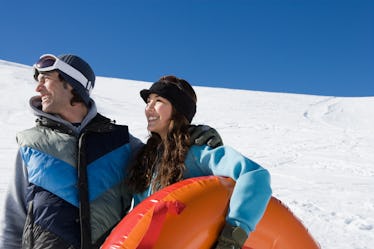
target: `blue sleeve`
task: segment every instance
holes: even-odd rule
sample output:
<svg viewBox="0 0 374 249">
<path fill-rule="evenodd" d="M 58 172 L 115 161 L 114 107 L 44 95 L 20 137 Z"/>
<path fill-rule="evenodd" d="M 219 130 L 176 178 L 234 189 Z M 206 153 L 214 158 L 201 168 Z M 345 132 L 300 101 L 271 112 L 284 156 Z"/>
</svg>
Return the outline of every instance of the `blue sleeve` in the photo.
<svg viewBox="0 0 374 249">
<path fill-rule="evenodd" d="M 22 157 L 21 159 L 20 153 L 18 153 L 14 170 L 13 178 L 10 179 L 10 182 L 3 208 L 3 211 L 0 223 L 1 227 L 0 234 L 0 248 L 5 249 L 21 249 L 23 229 L 25 224 L 26 218 L 26 189 L 28 185 L 26 167 L 24 167 Z"/>
<path fill-rule="evenodd" d="M 270 175 L 268 171 L 259 165 L 241 154 L 229 146 L 221 146 L 213 149 L 207 146 L 192 146 L 186 159 L 187 173 L 186 178 L 212 174 L 213 175 L 230 177 L 236 181 L 236 183 L 230 201 L 229 209 L 227 217 L 227 222 L 235 226 L 239 226 L 245 230 L 248 234 L 255 229 L 255 227 L 263 215 L 270 199 L 272 193 L 270 185 Z"/>
</svg>

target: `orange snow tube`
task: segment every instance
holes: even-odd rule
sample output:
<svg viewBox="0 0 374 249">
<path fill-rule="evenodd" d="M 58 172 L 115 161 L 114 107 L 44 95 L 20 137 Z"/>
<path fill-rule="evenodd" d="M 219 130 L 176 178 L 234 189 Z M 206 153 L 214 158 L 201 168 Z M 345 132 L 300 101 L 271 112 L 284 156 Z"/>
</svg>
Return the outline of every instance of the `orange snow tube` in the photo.
<svg viewBox="0 0 374 249">
<path fill-rule="evenodd" d="M 235 182 L 229 178 L 213 176 L 200 177 L 187 179 L 167 187 L 154 194 L 135 207 L 113 230 L 104 243 L 102 249 L 147 249 L 151 248 L 158 249 L 205 249 L 210 249 L 215 242 L 224 224 L 229 201 Z M 272 197 L 263 217 L 242 248 L 249 249 L 317 249 L 320 248 L 299 220 L 276 198 Z"/>
</svg>

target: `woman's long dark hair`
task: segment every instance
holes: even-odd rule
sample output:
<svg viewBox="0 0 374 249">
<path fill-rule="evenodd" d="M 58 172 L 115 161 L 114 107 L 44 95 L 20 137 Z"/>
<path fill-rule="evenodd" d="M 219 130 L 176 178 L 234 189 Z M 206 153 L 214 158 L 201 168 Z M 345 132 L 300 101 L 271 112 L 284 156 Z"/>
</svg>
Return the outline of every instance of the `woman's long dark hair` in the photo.
<svg viewBox="0 0 374 249">
<path fill-rule="evenodd" d="M 186 168 L 184 162 L 189 149 L 191 145 L 190 140 L 190 135 L 188 131 L 189 123 L 186 117 L 176 111 L 173 106 L 172 116 L 167 137 L 164 142 L 158 134 L 152 132 L 146 144 L 137 156 L 135 163 L 129 168 L 129 187 L 135 193 L 144 192 L 152 183 L 152 193 L 158 190 L 183 179 L 183 175 Z M 189 89 L 188 92 L 192 97 L 196 103 L 196 95 L 192 89 L 192 94 Z M 165 78 L 166 77 L 162 77 L 161 80 Z"/>
</svg>

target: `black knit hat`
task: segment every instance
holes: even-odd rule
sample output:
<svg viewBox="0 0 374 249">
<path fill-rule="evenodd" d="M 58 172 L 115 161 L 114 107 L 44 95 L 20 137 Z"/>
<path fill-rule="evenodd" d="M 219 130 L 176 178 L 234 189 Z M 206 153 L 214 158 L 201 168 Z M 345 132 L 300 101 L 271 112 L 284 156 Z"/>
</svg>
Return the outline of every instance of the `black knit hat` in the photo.
<svg viewBox="0 0 374 249">
<path fill-rule="evenodd" d="M 80 82 L 73 78 L 69 75 L 59 70 L 59 71 L 61 75 L 64 79 L 66 81 L 72 86 L 77 94 L 82 98 L 86 105 L 88 105 L 90 100 L 90 90 L 94 89 L 95 81 L 95 75 L 92 69 L 88 63 L 81 58 L 75 55 L 67 54 L 66 55 L 62 55 L 58 56 L 58 58 L 71 66 L 79 71 L 86 77 L 89 82 L 90 85 L 83 86 Z"/>
<path fill-rule="evenodd" d="M 174 81 L 170 81 L 166 80 L 171 76 L 167 76 L 162 78 L 158 81 L 152 84 L 151 89 L 144 89 L 139 92 L 143 100 L 147 103 L 148 96 L 152 93 L 154 93 L 169 100 L 178 112 L 185 116 L 190 124 L 196 112 L 196 95 L 191 85 L 186 81 L 182 79 L 179 79 L 173 76 Z"/>
</svg>

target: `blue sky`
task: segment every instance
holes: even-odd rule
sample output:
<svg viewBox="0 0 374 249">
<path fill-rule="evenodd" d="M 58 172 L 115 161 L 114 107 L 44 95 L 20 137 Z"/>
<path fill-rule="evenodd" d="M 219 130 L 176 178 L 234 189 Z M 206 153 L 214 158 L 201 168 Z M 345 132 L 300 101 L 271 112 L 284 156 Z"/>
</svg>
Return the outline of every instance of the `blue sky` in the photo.
<svg viewBox="0 0 374 249">
<path fill-rule="evenodd" d="M 277 92 L 283 92 L 337 96 L 374 96 L 374 0 L 276 0 L 178 0 L 170 1 L 162 0 L 136 1 L 116 0 L 96 1 L 92 0 L 40 1 L 8 1 L 2 1 L 0 12 L 0 59 L 30 65 L 42 54 L 47 53 L 61 54 L 72 53 L 79 55 L 90 63 L 98 76 L 110 77 L 146 81 L 156 81 L 161 75 L 174 74 L 187 80 L 194 85 L 211 86 Z"/>
</svg>

